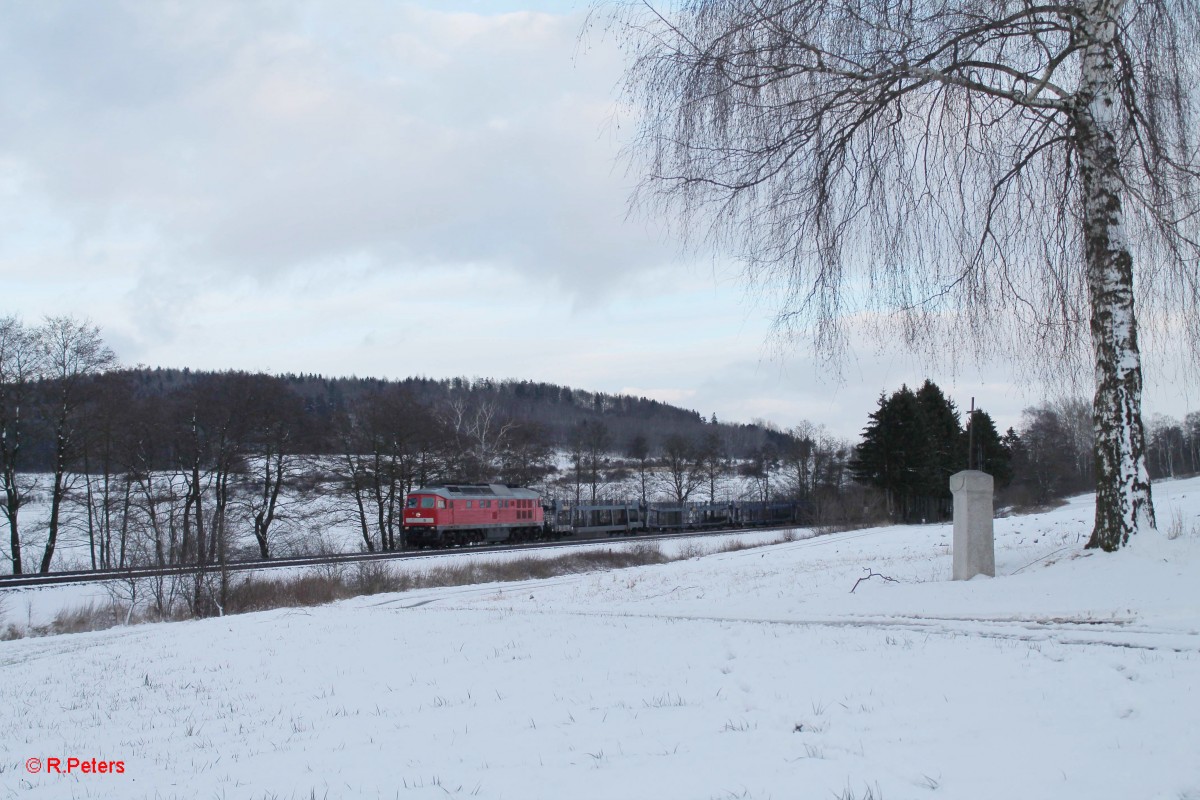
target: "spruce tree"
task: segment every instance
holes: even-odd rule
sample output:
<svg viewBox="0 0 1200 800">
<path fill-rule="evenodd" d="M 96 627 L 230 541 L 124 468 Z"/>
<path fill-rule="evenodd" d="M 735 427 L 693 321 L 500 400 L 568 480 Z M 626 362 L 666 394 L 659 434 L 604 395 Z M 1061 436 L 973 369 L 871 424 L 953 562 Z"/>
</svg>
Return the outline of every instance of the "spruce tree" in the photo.
<svg viewBox="0 0 1200 800">
<path fill-rule="evenodd" d="M 863 440 L 856 448 L 850 467 L 855 479 L 883 490 L 887 495 L 890 515 L 907 522 L 917 518 L 929 461 L 929 442 L 920 405 L 915 394 L 905 385 L 889 397 L 881 394 L 877 410 L 868 416 L 870 420 L 863 433 Z"/>
<path fill-rule="evenodd" d="M 962 431 L 956 406 L 935 383 L 927 379 L 916 394 L 921 413 L 926 442 L 922 475 L 922 494 L 930 500 L 925 516 L 936 518 L 950 514 L 950 503 L 949 476 L 965 468 L 966 451 L 962 444 Z"/>
<path fill-rule="evenodd" d="M 992 419 L 986 412 L 978 409 L 969 417 L 967 426 L 962 435 L 963 452 L 970 450 L 970 468 L 983 471 L 993 476 L 996 488 L 1005 488 L 1012 482 L 1012 454 L 1009 448 L 998 434 Z M 1016 434 L 1009 428 L 1009 434 L 1015 438 Z"/>
<path fill-rule="evenodd" d="M 886 493 L 892 518 L 913 522 L 947 518 L 951 512 L 949 476 L 965 467 L 966 454 L 956 408 L 937 385 L 927 380 L 915 394 L 906 385 L 889 397 L 881 393 L 876 411 L 871 414 L 861 443 L 856 446 L 850 466 L 853 477 L 860 482 L 875 486 Z"/>
</svg>

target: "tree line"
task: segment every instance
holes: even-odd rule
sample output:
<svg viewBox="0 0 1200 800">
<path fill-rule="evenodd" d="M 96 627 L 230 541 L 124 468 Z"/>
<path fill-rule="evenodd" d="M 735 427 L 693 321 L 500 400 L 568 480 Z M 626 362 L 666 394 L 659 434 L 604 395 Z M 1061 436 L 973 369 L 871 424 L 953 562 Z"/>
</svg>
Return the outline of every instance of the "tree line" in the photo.
<svg viewBox="0 0 1200 800">
<path fill-rule="evenodd" d="M 65 530 L 84 545 L 92 568 L 168 565 L 220 566 L 229 560 L 338 547 L 322 538 L 332 522 L 351 526 L 366 552 L 402 547 L 402 503 L 408 491 L 431 483 L 496 481 L 536 487 L 549 497 L 578 506 L 622 500 L 726 503 L 745 499 L 795 501 L 808 525 L 851 525 L 890 520 L 912 522 L 947 519 L 951 511 L 948 475 L 970 466 L 995 476 L 1001 505 L 1038 506 L 1093 486 L 1095 466 L 1090 404 L 1076 399 L 1027 409 L 1018 428 L 999 433 L 986 410 L 964 415 L 934 382 L 881 395 L 857 445 L 807 421 L 785 431 L 765 421 L 733 426 L 655 401 L 518 381 L 328 379 L 317 376 L 120 368 L 95 326 L 62 316 L 30 327 L 11 317 L 0 319 L 0 498 L 12 572 L 49 571 Z M 1154 478 L 1195 473 L 1200 467 L 1200 413 L 1181 422 L 1158 416 L 1151 423 L 1147 459 Z M 32 522 L 22 513 L 34 499 L 42 501 Z"/>
<path fill-rule="evenodd" d="M 50 571 L 65 526 L 84 541 L 93 568 L 122 568 L 136 564 L 223 564 L 245 540 L 255 556 L 271 558 L 281 537 L 321 530 L 315 515 L 333 508 L 355 526 L 367 551 L 399 547 L 403 498 L 413 488 L 441 481 L 498 481 L 566 490 L 555 454 L 572 449 L 585 431 L 606 450 L 590 460 L 592 496 L 601 482 L 609 486 L 622 467 L 609 454 L 639 440 L 643 468 L 655 468 L 668 451 L 691 458 L 690 443 L 703 430 L 721 442 L 719 456 L 709 447 L 710 476 L 783 434 L 759 425 L 727 425 L 653 400 L 584 392 L 554 385 L 519 381 L 329 379 L 318 376 L 117 368 L 117 359 L 94 325 L 63 316 L 30 326 L 11 316 L 0 320 L 0 483 L 12 572 Z M 48 519 L 38 518 L 32 528 L 23 513 L 33 499 L 49 500 Z M 691 465 L 681 491 L 690 497 Z"/>
<path fill-rule="evenodd" d="M 1087 400 L 1069 398 L 1024 409 L 1020 424 L 1000 434 L 988 412 L 977 409 L 960 420 L 960 411 L 935 383 L 927 380 L 916 392 L 905 386 L 890 395 L 881 394 L 848 467 L 854 479 L 881 490 L 890 519 L 907 522 L 945 520 L 952 515 L 952 499 L 948 486 L 948 476 L 962 469 L 981 469 L 995 478 L 998 505 L 1026 509 L 1051 504 L 1069 495 L 1095 489 L 1095 440 L 1092 406 Z M 1151 419 L 1146 450 L 1150 477 L 1156 480 L 1200 473 L 1200 413 L 1189 413 L 1182 422 L 1160 414 Z"/>
</svg>

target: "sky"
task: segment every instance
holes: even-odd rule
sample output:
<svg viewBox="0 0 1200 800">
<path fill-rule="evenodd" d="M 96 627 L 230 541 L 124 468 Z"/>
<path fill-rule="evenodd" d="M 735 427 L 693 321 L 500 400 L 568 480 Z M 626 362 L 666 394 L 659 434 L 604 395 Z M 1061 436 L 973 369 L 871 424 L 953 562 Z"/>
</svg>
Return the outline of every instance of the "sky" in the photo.
<svg viewBox="0 0 1200 800">
<path fill-rule="evenodd" d="M 861 342 L 837 371 L 811 357 L 806 345 L 773 339 L 770 288 L 750 283 L 737 264 L 716 256 L 684 253 L 662 220 L 629 214 L 628 199 L 637 179 L 618 157 L 632 125 L 615 92 L 624 65 L 619 50 L 602 36 L 581 36 L 587 4 L 528 0 L 433 2 L 105 2 L 6 2 L 0 45 L 0 310 L 33 323 L 45 315 L 72 314 L 95 322 L 124 364 L 340 375 L 516 378 L 653 397 L 732 422 L 766 419 L 786 429 L 806 419 L 844 437 L 856 438 L 881 392 L 933 377 L 964 410 L 973 397 L 1005 427 L 1019 424 L 1020 412 L 1061 389 L 1020 382 L 1010 364 L 938 370 L 914 355 Z M 1165 372 L 1147 374 L 1147 412 L 1181 416 L 1195 406 L 1192 389 Z"/>
</svg>

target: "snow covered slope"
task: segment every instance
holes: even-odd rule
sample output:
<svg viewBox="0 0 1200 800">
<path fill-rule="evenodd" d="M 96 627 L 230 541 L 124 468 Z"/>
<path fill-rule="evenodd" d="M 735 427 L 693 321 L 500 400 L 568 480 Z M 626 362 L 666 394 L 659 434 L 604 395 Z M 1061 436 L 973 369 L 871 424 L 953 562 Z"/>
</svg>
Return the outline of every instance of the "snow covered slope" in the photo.
<svg viewBox="0 0 1200 800">
<path fill-rule="evenodd" d="M 1046 514 L 997 520 L 997 578 L 950 583 L 950 527 L 945 525 L 871 529 L 647 567 L 548 580 L 381 595 L 319 608 L 0 643 L 0 797 L 437 798 L 454 795 L 494 798 L 1082 798 L 1200 799 L 1200 479 L 1155 484 L 1160 526 L 1181 536 L 1148 535 L 1116 556 L 1082 550 L 1093 512 L 1088 497 Z M 45 773 L 49 757 L 123 761 L 122 774 Z M 42 772 L 28 772 L 29 758 L 42 759 Z"/>
</svg>

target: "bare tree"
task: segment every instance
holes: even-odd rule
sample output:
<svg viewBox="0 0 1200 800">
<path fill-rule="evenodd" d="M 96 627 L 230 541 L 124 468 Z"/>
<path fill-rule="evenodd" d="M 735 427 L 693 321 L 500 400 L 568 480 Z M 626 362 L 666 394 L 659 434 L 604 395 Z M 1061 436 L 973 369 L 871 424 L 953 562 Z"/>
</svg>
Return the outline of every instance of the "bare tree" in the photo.
<svg viewBox="0 0 1200 800">
<path fill-rule="evenodd" d="M 183 509 L 181 487 L 188 485 L 181 471 L 161 469 L 170 461 L 166 457 L 172 432 L 168 421 L 172 404 L 135 397 L 129 398 L 128 463 L 128 478 L 134 486 L 134 504 L 137 510 L 142 534 L 150 540 L 154 565 L 178 564 L 180 557 L 180 525 Z M 156 597 L 161 612 L 166 597 L 160 590 Z M 165 591 L 168 586 L 160 581 L 155 588 Z"/>
<path fill-rule="evenodd" d="M 455 471 L 459 480 L 472 480 L 493 481 L 500 474 L 504 451 L 507 447 L 509 439 L 517 427 L 516 422 L 503 414 L 496 404 L 488 400 L 477 401 L 461 395 L 451 399 L 440 411 L 441 421 L 451 433 L 455 442 L 455 454 L 458 460 Z"/>
<path fill-rule="evenodd" d="M 1174 478 L 1178 472 L 1185 470 L 1185 441 L 1182 427 L 1177 420 L 1162 414 L 1155 414 L 1150 419 L 1148 451 L 1153 454 L 1149 464 L 1155 475 Z"/>
<path fill-rule="evenodd" d="M 15 317 L 2 317 L 0 321 L 0 489 L 3 493 L 3 503 L 0 507 L 9 528 L 10 554 L 13 574 L 23 574 L 19 519 L 19 513 L 26 497 L 27 488 L 18 472 L 22 462 L 22 447 L 28 420 L 28 404 L 30 385 L 37 377 L 40 370 L 39 353 L 33 333 Z"/>
<path fill-rule="evenodd" d="M 1092 412 L 1091 405 L 1085 398 L 1075 397 L 1073 398 L 1061 398 L 1051 405 L 1068 435 L 1075 467 L 1075 476 L 1080 490 L 1095 484 L 1095 461 L 1096 445 L 1095 432 L 1092 422 Z"/>
<path fill-rule="evenodd" d="M 571 465 L 571 475 L 573 479 L 573 501 L 575 507 L 582 503 L 582 485 L 587 453 L 586 437 L 587 429 L 583 423 L 577 423 L 570 431 L 567 454 Z"/>
<path fill-rule="evenodd" d="M 249 419 L 245 457 L 243 461 L 244 501 L 253 525 L 254 535 L 261 559 L 270 559 L 272 528 L 278 517 L 286 516 L 287 500 L 281 497 L 283 487 L 295 480 L 299 457 L 295 450 L 293 429 L 302 415 L 302 401 L 277 379 L 262 375 L 251 376 L 252 387 L 242 412 Z"/>
<path fill-rule="evenodd" d="M 805 420 L 788 431 L 780 453 L 780 460 L 782 471 L 792 486 L 792 492 L 798 500 L 807 500 L 812 496 L 817 472 L 817 456 L 816 439 L 822 429 Z"/>
<path fill-rule="evenodd" d="M 362 451 L 352 428 L 348 426 L 343 432 L 341 439 L 343 443 L 338 461 L 337 468 L 343 487 L 341 494 L 353 501 L 356 520 L 367 552 L 375 552 L 376 548 L 371 530 L 367 505 L 369 501 L 372 476 L 367 455 Z"/>
<path fill-rule="evenodd" d="M 1014 455 L 1018 486 L 1026 491 L 1033 502 L 1044 503 L 1080 489 L 1076 472 L 1077 459 L 1074 451 L 1072 434 L 1057 411 L 1049 406 L 1025 409 L 1018 450 Z"/>
<path fill-rule="evenodd" d="M 443 452 L 451 441 L 460 445 L 474 421 L 491 420 L 491 412 L 474 416 L 459 408 L 460 429 L 450 429 L 407 392 L 395 386 L 362 396 L 351 405 L 339 423 L 340 453 L 337 464 L 343 495 L 353 501 L 355 517 L 368 552 L 375 551 L 375 528 L 382 550 L 393 550 L 402 545 L 398 538 L 403 526 L 402 511 L 405 496 L 414 488 L 445 476 Z M 454 478 L 469 480 L 482 474 L 477 470 L 479 451 L 465 453 L 455 450 Z M 506 443 L 514 428 L 507 426 L 503 439 Z M 499 458 L 498 452 L 484 459 Z"/>
<path fill-rule="evenodd" d="M 534 422 L 525 422 L 517 425 L 512 432 L 503 454 L 501 477 L 505 482 L 523 485 L 529 485 L 542 480 L 555 469 L 552 462 L 554 454 L 549 432 L 544 425 Z"/>
<path fill-rule="evenodd" d="M 70 486 L 68 469 L 70 461 L 81 441 L 80 421 L 78 415 L 89 379 L 116 366 L 116 355 L 104 343 L 98 327 L 88 322 L 65 316 L 47 318 L 35 334 L 46 385 L 51 394 L 46 399 L 45 417 L 53 436 L 53 455 L 48 536 L 40 567 L 42 573 L 49 572 L 58 537 L 63 501 Z"/>
<path fill-rule="evenodd" d="M 640 488 L 640 503 L 645 506 L 647 500 L 647 472 L 650 462 L 650 452 L 649 441 L 645 434 L 638 432 L 630 441 L 626 451 L 627 455 L 637 462 Z"/>
<path fill-rule="evenodd" d="M 729 471 L 730 467 L 725 443 L 714 423 L 711 429 L 704 434 L 700 443 L 697 455 L 698 467 L 707 485 L 709 503 L 717 503 L 718 485 Z"/>
<path fill-rule="evenodd" d="M 140 465 L 130 476 L 135 488 L 134 503 L 140 516 L 138 522 L 143 536 L 151 541 L 155 566 L 179 563 L 181 558 L 180 547 L 180 534 L 183 506 L 187 483 L 183 475 L 176 471 L 153 472 Z"/>
<path fill-rule="evenodd" d="M 1188 442 L 1188 448 L 1187 453 L 1190 472 L 1200 472 L 1200 412 L 1192 412 L 1186 415 L 1183 425 Z"/>
<path fill-rule="evenodd" d="M 590 487 L 590 503 L 595 504 L 597 500 L 597 492 L 602 482 L 605 470 L 609 466 L 608 451 L 611 442 L 611 438 L 608 427 L 600 420 L 594 421 L 583 421 L 579 424 L 584 450 L 583 466 L 586 470 Z"/>
<path fill-rule="evenodd" d="M 698 451 L 692 441 L 679 434 L 670 434 L 663 441 L 661 465 L 663 469 L 660 479 L 669 495 L 677 502 L 682 503 L 687 502 L 695 490 L 703 484 L 704 476 L 700 463 Z"/>
<path fill-rule="evenodd" d="M 82 503 L 92 568 L 122 569 L 130 565 L 126 561 L 136 482 L 132 474 L 137 457 L 135 417 L 137 413 L 129 374 L 114 374 L 96 387 L 87 411 L 88 423 L 81 428 L 78 458 L 82 472 L 83 490 L 72 498 Z"/>
<path fill-rule="evenodd" d="M 753 451 L 750 458 L 740 466 L 740 472 L 743 476 L 751 479 L 756 486 L 759 499 L 763 501 L 768 501 L 772 498 L 771 485 L 771 479 L 773 475 L 779 468 L 778 452 L 776 446 L 770 442 L 766 442 Z"/>
<path fill-rule="evenodd" d="M 184 489 L 184 500 L 180 523 L 179 563 L 189 563 L 193 558 L 198 567 L 204 564 L 207 551 L 206 544 L 206 529 L 204 513 L 204 499 L 209 478 L 207 467 L 206 444 L 199 417 L 198 403 L 191 390 L 182 392 L 175 405 L 172 451 L 176 470 L 182 478 Z"/>
<path fill-rule="evenodd" d="M 228 565 L 230 545 L 235 541 L 229 514 L 234 475 L 243 474 L 250 423 L 244 411 L 251 407 L 255 389 L 255 378 L 244 373 L 231 372 L 214 376 L 213 380 L 187 386 L 176 398 L 172 414 L 174 432 L 173 457 L 176 468 L 183 479 L 184 499 L 181 517 L 180 563 L 194 563 L 197 568 L 188 602 L 193 614 L 201 616 L 219 612 L 224 606 L 230 583 Z"/>
<path fill-rule="evenodd" d="M 1079 358 L 1090 335 L 1095 381 L 1097 515 L 1089 546 L 1115 550 L 1154 521 L 1141 418 L 1141 360 L 1134 306 L 1136 257 L 1138 303 L 1158 320 L 1180 320 L 1189 353 L 1200 351 L 1200 290 L 1196 274 L 1200 196 L 1191 97 L 1200 53 L 1200 9 L 1195 0 L 1059 0 L 1042 4 L 1019 0 L 683 0 L 670 12 L 643 2 L 619 2 L 608 18 L 631 53 L 625 97 L 639 112 L 631 153 L 646 176 L 639 198 L 673 213 L 685 231 L 741 256 L 761 283 L 786 292 L 777 323 L 785 334 L 808 329 L 819 352 L 835 357 L 846 348 L 848 327 L 864 323 L 909 345 L 934 347 L 952 333 L 968 336 L 979 355 L 1031 354 L 1043 366 Z"/>
</svg>

